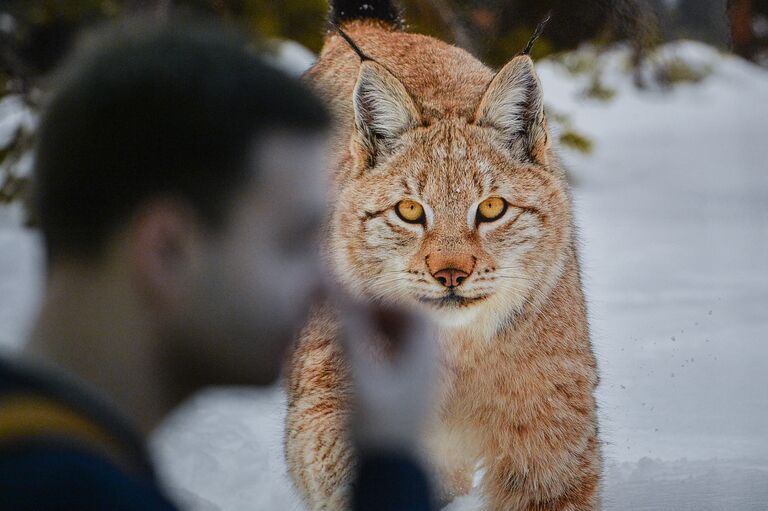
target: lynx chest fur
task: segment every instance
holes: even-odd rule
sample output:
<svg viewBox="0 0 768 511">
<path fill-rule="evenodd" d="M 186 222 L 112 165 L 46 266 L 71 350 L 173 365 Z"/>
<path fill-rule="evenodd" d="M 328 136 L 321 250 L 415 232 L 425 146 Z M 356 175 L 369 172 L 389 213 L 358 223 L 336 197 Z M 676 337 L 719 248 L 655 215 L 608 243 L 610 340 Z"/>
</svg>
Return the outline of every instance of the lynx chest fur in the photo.
<svg viewBox="0 0 768 511">
<path fill-rule="evenodd" d="M 567 183 L 553 149 L 543 105 L 542 89 L 529 56 L 516 56 L 496 74 L 464 51 L 431 38 L 400 31 L 386 9 L 388 2 L 379 2 L 370 15 L 387 14 L 373 19 L 347 19 L 336 9 L 333 16 L 365 54 L 362 60 L 338 34 L 330 33 L 319 60 L 306 77 L 327 101 L 339 121 L 331 170 L 334 202 L 326 243 L 335 278 L 348 290 L 371 299 L 393 301 L 418 308 L 430 316 L 441 333 L 442 393 L 435 407 L 434 430 L 424 442 L 445 502 L 470 491 L 477 466 L 484 467 L 481 491 L 489 510 L 597 510 L 600 457 L 593 393 L 597 379 L 580 280 Z M 335 339 L 336 327 L 332 309 L 318 308 L 297 344 L 289 372 L 286 454 L 291 474 L 310 509 L 344 509 L 354 464 L 344 429 L 348 394 L 344 365 Z"/>
</svg>

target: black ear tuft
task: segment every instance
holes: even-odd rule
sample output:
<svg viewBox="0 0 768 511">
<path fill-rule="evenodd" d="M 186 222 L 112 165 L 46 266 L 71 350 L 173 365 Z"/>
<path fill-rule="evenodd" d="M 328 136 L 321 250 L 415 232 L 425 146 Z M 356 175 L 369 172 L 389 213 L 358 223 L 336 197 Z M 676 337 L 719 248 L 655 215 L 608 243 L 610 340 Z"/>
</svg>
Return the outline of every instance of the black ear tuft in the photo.
<svg viewBox="0 0 768 511">
<path fill-rule="evenodd" d="M 356 53 L 359 58 L 361 62 L 372 60 L 368 55 L 364 53 L 353 39 L 338 25 L 331 22 L 330 25 L 332 30 L 335 30 L 344 40 L 351 49 Z"/>
<path fill-rule="evenodd" d="M 348 21 L 357 20 L 379 20 L 398 28 L 402 27 L 403 23 L 400 10 L 396 3 L 392 0 L 330 0 L 331 7 L 330 22 L 335 25 L 340 25 Z"/>
<path fill-rule="evenodd" d="M 540 37 L 544 31 L 552 16 L 552 11 L 549 11 L 545 18 L 538 24 L 534 32 L 528 42 L 526 46 L 521 53 L 523 55 L 530 55 L 531 52 L 535 43 Z"/>
</svg>

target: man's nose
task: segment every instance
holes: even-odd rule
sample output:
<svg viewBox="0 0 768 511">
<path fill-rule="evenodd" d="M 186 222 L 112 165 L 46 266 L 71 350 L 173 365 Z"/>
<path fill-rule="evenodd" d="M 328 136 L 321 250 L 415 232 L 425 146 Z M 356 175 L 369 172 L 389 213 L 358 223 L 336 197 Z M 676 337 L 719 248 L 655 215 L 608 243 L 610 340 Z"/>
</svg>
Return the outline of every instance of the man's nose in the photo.
<svg viewBox="0 0 768 511">
<path fill-rule="evenodd" d="M 464 282 L 469 275 L 468 273 L 462 270 L 454 268 L 444 268 L 434 273 L 433 276 L 441 285 L 451 289 L 459 286 Z"/>
</svg>

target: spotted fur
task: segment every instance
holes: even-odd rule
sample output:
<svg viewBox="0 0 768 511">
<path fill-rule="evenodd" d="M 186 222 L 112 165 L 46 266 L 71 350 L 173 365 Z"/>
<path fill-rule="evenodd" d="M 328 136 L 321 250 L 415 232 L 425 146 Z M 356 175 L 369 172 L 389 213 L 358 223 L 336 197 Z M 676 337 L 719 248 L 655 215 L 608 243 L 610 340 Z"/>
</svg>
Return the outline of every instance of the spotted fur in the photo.
<svg viewBox="0 0 768 511">
<path fill-rule="evenodd" d="M 335 112 L 338 124 L 331 170 L 334 204 L 328 230 L 327 253 L 336 278 L 346 289 L 369 299 L 391 300 L 418 307 L 431 316 L 440 332 L 442 365 L 441 392 L 424 445 L 444 501 L 469 492 L 476 468 L 483 467 L 482 492 L 487 510 L 576 511 L 597 509 L 601 460 L 593 393 L 598 379 L 586 318 L 567 182 L 551 145 L 538 80 L 529 57 L 520 55 L 496 74 L 465 52 L 430 37 L 402 32 L 390 24 L 356 20 L 343 27 L 373 61 L 363 63 L 337 33 L 329 33 L 319 60 L 306 76 Z M 319 306 L 297 344 L 288 373 L 288 413 L 285 442 L 289 472 L 311 510 L 343 510 L 355 464 L 346 433 L 349 385 L 336 338 L 337 330 L 333 309 Z M 477 204 L 491 196 L 503 197 L 510 205 L 506 215 L 491 224 L 476 223 Z M 395 214 L 395 205 L 406 198 L 424 205 L 425 225 L 406 224 Z M 452 294 L 432 276 L 441 268 L 462 268 L 469 276 Z"/>
</svg>

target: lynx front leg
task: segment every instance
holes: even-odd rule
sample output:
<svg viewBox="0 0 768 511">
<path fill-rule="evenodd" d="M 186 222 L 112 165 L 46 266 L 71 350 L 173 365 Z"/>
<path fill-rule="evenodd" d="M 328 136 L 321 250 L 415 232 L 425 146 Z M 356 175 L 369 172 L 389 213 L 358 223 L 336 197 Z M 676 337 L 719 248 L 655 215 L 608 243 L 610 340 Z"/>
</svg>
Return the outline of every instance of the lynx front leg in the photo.
<svg viewBox="0 0 768 511">
<path fill-rule="evenodd" d="M 348 389 L 347 373 L 341 355 L 340 349 L 335 340 L 336 326 L 328 310 L 324 309 L 315 315 L 305 330 L 292 358 L 288 378 L 288 406 L 285 436 L 285 450 L 288 469 L 293 480 L 311 511 L 340 511 L 347 508 L 349 489 L 354 473 L 354 460 L 350 443 L 347 437 Z"/>
<path fill-rule="evenodd" d="M 550 452 L 546 455 L 542 452 L 532 458 L 520 452 L 514 455 L 507 454 L 488 458 L 486 462 L 486 472 L 482 482 L 488 511 L 596 511 L 600 509 L 599 496 L 600 458 L 597 437 L 593 437 L 587 441 L 585 449 L 581 452 Z"/>
</svg>

